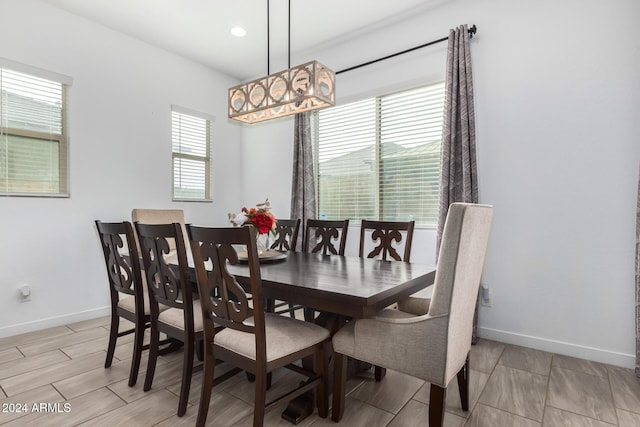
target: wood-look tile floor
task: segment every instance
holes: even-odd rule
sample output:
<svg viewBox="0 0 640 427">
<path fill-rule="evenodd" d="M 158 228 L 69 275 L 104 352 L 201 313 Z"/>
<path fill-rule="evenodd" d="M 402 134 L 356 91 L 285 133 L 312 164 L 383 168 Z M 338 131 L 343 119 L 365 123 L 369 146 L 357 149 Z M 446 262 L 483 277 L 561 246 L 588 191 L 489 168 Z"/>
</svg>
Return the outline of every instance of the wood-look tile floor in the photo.
<svg viewBox="0 0 640 427">
<path fill-rule="evenodd" d="M 120 337 L 112 368 L 103 368 L 108 335 L 109 319 L 104 317 L 87 321 L 7 338 L 0 339 L 0 425 L 25 426 L 195 426 L 202 376 L 202 372 L 194 373 L 187 414 L 179 419 L 176 415 L 182 363 L 182 351 L 160 357 L 152 389 L 147 392 L 141 391 L 147 362 L 145 352 L 137 385 L 131 388 L 127 386 L 133 336 Z M 446 401 L 445 426 L 485 426 L 489 427 L 538 426 L 640 426 L 640 382 L 631 370 L 481 339 L 471 350 L 471 412 L 461 411 L 456 381 L 449 386 Z M 374 427 L 378 426 L 405 427 L 428 425 L 429 383 L 389 370 L 386 378 L 377 384 L 369 374 L 349 380 L 345 414 L 339 425 Z M 252 420 L 253 385 L 241 374 L 214 389 L 210 405 L 207 425 L 219 427 L 230 426 L 251 426 Z M 297 383 L 301 377 L 288 371 L 276 371 L 269 395 L 276 396 L 285 388 Z M 323 420 L 314 413 L 299 425 L 316 427 L 336 425 L 328 418 Z M 265 426 L 291 426 L 280 418 L 281 408 L 267 414 Z"/>
</svg>

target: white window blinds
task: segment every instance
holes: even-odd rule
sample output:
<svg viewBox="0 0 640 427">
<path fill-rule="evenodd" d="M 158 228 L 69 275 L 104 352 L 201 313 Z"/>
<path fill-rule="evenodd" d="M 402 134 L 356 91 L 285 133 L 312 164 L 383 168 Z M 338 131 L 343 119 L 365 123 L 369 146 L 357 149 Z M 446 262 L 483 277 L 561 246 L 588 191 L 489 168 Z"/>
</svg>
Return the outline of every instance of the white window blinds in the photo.
<svg viewBox="0 0 640 427">
<path fill-rule="evenodd" d="M 391 95 L 379 97 L 319 111 L 317 123 L 317 156 L 319 217 L 329 219 L 372 219 L 394 221 L 414 220 L 421 225 L 433 225 L 437 223 L 439 190 L 440 154 L 444 108 L 444 82 Z"/>
<path fill-rule="evenodd" d="M 173 200 L 206 201 L 211 201 L 211 136 L 212 118 L 202 114 L 188 111 L 172 105 L 172 149 L 173 171 Z"/>
<path fill-rule="evenodd" d="M 66 114 L 66 84 L 42 78 L 5 68 L 0 68 L 0 195 L 68 195 L 68 155 L 65 118 Z"/>
</svg>

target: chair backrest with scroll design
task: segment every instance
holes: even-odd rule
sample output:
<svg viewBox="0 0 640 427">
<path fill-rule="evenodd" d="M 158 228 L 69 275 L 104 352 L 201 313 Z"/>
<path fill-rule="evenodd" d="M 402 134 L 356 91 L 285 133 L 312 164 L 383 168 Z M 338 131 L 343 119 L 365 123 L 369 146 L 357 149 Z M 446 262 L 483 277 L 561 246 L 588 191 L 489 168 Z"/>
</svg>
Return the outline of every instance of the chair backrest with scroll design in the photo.
<svg viewBox="0 0 640 427">
<path fill-rule="evenodd" d="M 391 258 L 391 260 L 409 262 L 410 258 L 413 232 L 415 223 L 414 221 L 403 222 L 387 221 L 376 221 L 362 220 L 360 242 L 359 256 L 364 258 L 365 248 L 367 245 L 367 237 L 370 238 L 370 246 L 376 246 L 365 256 L 368 258 L 376 258 L 384 260 Z M 404 234 L 404 248 L 402 257 L 398 252 L 402 244 Z"/>
<path fill-rule="evenodd" d="M 306 226 L 303 247 L 304 252 L 321 253 L 324 255 L 344 255 L 345 251 L 348 226 L 349 220 L 324 220 L 308 219 Z M 338 249 L 334 244 L 334 240 L 339 242 Z"/>
<path fill-rule="evenodd" d="M 295 251 L 298 237 L 301 220 L 299 219 L 278 219 L 276 225 L 277 236 L 270 249 L 275 249 L 281 251 Z"/>
<path fill-rule="evenodd" d="M 252 227 L 213 228 L 190 226 L 189 230 L 202 308 L 206 344 L 213 342 L 216 325 L 254 334 L 256 339 L 256 359 L 266 360 L 266 344 L 264 320 L 264 309 L 259 262 L 256 246 L 256 236 Z M 238 256 L 233 245 L 246 246 L 250 278 L 250 284 L 253 306 L 249 307 L 247 295 L 234 276 L 227 270 L 227 262 L 233 265 L 238 264 Z M 250 317 L 254 318 L 252 322 L 244 322 Z M 207 269 L 204 264 L 210 264 L 211 268 Z"/>
<path fill-rule="evenodd" d="M 118 305 L 119 293 L 135 296 L 136 313 L 144 314 L 143 303 L 143 290 L 140 265 L 135 240 L 133 228 L 130 222 L 106 223 L 96 220 L 95 222 L 99 235 L 107 269 L 112 304 L 113 308 Z"/>
<path fill-rule="evenodd" d="M 164 224 L 147 224 L 135 223 L 136 229 L 140 244 L 141 253 L 143 260 L 146 281 L 149 291 L 151 315 L 157 318 L 158 312 L 158 303 L 185 310 L 185 325 L 193 325 L 193 299 L 185 244 L 183 236 L 183 228 L 180 223 Z M 176 247 L 175 254 L 170 248 Z"/>
</svg>

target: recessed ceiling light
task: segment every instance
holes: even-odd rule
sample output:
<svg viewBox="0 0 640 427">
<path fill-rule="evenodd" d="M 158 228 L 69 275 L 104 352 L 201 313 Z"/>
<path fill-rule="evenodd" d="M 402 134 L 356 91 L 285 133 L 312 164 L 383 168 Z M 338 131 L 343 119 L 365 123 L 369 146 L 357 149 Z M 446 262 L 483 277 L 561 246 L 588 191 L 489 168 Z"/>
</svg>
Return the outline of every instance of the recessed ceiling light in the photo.
<svg viewBox="0 0 640 427">
<path fill-rule="evenodd" d="M 244 37 L 246 34 L 246 30 L 241 27 L 237 26 L 230 29 L 231 34 L 237 37 Z"/>
</svg>

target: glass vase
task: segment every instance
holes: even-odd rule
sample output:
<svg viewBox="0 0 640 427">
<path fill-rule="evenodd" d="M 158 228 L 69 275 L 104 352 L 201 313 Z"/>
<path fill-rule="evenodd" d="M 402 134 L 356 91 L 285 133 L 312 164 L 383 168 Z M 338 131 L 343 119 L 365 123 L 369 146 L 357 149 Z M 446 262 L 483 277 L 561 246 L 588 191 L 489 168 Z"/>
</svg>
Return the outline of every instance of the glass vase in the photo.
<svg viewBox="0 0 640 427">
<path fill-rule="evenodd" d="M 269 249 L 270 242 L 269 241 L 269 234 L 268 232 L 263 234 L 258 234 L 256 237 L 256 241 L 258 256 L 261 256 L 265 254 Z"/>
</svg>

